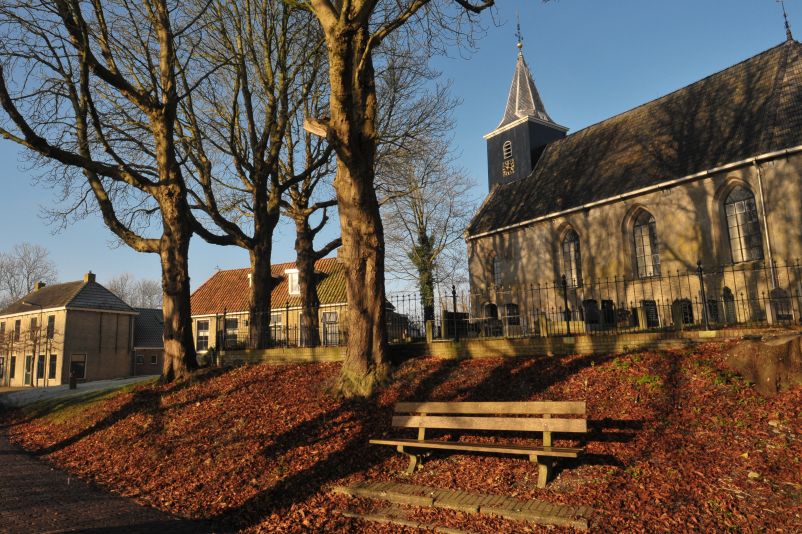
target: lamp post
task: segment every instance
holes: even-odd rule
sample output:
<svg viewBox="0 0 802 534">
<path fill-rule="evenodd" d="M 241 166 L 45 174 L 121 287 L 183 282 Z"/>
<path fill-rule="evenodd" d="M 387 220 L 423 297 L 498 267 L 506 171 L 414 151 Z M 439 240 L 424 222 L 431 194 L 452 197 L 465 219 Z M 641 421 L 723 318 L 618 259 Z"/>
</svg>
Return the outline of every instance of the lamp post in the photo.
<svg viewBox="0 0 802 534">
<path fill-rule="evenodd" d="M 22 300 L 21 303 L 28 306 L 39 307 L 39 317 L 37 321 L 37 328 L 38 332 L 34 341 L 33 348 L 33 357 L 31 373 L 32 379 L 31 381 L 32 387 L 36 387 L 36 385 L 39 377 L 34 374 L 37 369 L 38 361 L 42 360 L 42 355 L 36 353 L 40 350 L 41 340 L 41 328 L 43 312 L 43 305 L 36 303 Z M 44 377 L 44 361 L 42 361 L 43 373 L 43 379 Z"/>
</svg>

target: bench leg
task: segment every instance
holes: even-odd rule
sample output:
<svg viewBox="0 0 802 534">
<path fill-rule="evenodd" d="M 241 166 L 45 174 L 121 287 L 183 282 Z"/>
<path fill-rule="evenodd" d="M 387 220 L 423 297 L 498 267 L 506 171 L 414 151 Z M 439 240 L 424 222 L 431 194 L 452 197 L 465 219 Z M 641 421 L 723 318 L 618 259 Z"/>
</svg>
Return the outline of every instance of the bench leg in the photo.
<svg viewBox="0 0 802 534">
<path fill-rule="evenodd" d="M 406 471 L 407 474 L 413 474 L 420 463 L 422 458 L 420 454 L 414 454 L 406 451 L 402 445 L 397 447 L 398 452 L 400 452 L 409 456 L 409 463 L 408 467 Z"/>
<path fill-rule="evenodd" d="M 530 455 L 530 462 L 537 462 L 538 466 L 538 477 L 537 482 L 538 488 L 542 489 L 546 487 L 550 477 L 554 461 L 548 458 L 540 458 L 536 455 Z"/>
</svg>

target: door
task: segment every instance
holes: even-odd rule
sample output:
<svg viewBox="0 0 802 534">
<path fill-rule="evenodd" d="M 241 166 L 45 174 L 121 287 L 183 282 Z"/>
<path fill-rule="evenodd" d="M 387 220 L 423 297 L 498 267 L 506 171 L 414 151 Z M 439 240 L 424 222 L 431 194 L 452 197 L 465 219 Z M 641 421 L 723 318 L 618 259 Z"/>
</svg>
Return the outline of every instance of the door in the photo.
<svg viewBox="0 0 802 534">
<path fill-rule="evenodd" d="M 24 385 L 31 385 L 32 381 L 33 364 L 34 364 L 32 355 L 28 355 L 25 359 L 24 378 Z"/>
</svg>

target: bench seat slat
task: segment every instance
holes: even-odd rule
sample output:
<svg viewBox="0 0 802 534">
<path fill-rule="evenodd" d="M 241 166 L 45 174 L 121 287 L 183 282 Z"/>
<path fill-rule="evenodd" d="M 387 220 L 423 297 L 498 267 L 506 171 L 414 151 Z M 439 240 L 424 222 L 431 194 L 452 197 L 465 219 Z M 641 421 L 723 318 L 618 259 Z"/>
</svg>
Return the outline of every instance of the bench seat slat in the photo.
<svg viewBox="0 0 802 534">
<path fill-rule="evenodd" d="M 407 447 L 455 450 L 482 452 L 494 452 L 523 455 L 535 454 L 541 456 L 576 458 L 585 451 L 581 448 L 551 447 L 516 445 L 499 445 L 488 443 L 475 443 L 428 440 L 400 439 L 389 440 L 379 439 L 371 439 L 370 444 L 397 446 L 401 445 Z"/>
<path fill-rule="evenodd" d="M 586 401 L 533 401 L 531 402 L 400 402 L 395 405 L 395 413 L 456 414 L 484 414 L 507 415 L 536 415 L 540 414 L 563 415 L 584 415 L 586 411 Z"/>
<path fill-rule="evenodd" d="M 393 427 L 462 430 L 484 430 L 507 431 L 536 432 L 560 432 L 587 433 L 587 421 L 583 419 L 537 418 L 485 417 L 439 416 L 413 416 L 397 415 L 392 418 Z"/>
</svg>

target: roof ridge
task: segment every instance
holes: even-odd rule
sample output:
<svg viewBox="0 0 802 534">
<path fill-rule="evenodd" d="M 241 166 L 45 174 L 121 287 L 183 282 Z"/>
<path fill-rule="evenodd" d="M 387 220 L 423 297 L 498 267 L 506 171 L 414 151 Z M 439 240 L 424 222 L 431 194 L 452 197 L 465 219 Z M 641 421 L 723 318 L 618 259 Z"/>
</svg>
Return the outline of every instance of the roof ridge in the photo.
<svg viewBox="0 0 802 534">
<path fill-rule="evenodd" d="M 761 56 L 771 53 L 780 48 L 794 44 L 799 45 L 800 43 L 793 41 L 784 40 L 783 42 L 729 66 L 712 73 L 691 83 L 659 96 L 616 114 L 586 126 L 548 144 L 546 148 L 567 139 L 574 137 L 588 129 L 595 127 L 610 121 L 671 96 L 702 83 L 718 75 L 722 74 L 743 64 L 753 60 Z M 530 174 L 534 173 L 535 169 Z"/>
</svg>

